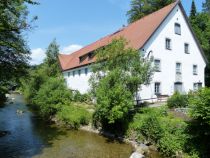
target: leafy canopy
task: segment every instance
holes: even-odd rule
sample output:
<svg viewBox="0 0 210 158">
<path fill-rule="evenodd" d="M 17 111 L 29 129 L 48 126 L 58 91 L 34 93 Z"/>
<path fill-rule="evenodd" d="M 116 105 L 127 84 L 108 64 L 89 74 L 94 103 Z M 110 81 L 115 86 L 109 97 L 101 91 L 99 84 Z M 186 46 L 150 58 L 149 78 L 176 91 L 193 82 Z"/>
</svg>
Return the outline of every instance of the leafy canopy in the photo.
<svg viewBox="0 0 210 158">
<path fill-rule="evenodd" d="M 156 11 L 173 2 L 175 0 L 131 0 L 131 5 L 130 3 L 131 8 L 127 13 L 128 18 L 129 16 L 128 21 L 130 23 L 132 23 L 149 14 Z"/>
<path fill-rule="evenodd" d="M 117 121 L 125 119 L 129 111 L 133 107 L 134 99 L 134 95 L 139 89 L 142 84 L 146 84 L 150 82 L 152 71 L 150 65 L 150 61 L 144 60 L 140 55 L 140 51 L 128 47 L 128 43 L 125 39 L 121 38 L 112 41 L 112 43 L 105 47 L 101 48 L 95 52 L 96 56 L 96 63 L 92 66 L 93 74 L 90 81 L 93 95 L 96 99 L 96 111 L 95 115 L 97 120 L 101 121 L 103 125 L 103 123 L 113 124 Z"/>
<path fill-rule="evenodd" d="M 27 18 L 28 14 L 27 4 L 33 4 L 31 5 L 38 4 L 31 0 L 1 0 L 0 7 L 0 82 L 1 80 L 0 85 L 1 86 L 8 83 L 8 81 L 14 80 L 19 78 L 20 76 L 25 75 L 26 71 L 26 69 L 28 66 L 28 61 L 30 53 L 27 44 L 22 35 L 23 31 L 27 30 L 31 28 L 30 23 Z M 32 19 L 34 20 L 37 18 L 35 17 Z"/>
</svg>

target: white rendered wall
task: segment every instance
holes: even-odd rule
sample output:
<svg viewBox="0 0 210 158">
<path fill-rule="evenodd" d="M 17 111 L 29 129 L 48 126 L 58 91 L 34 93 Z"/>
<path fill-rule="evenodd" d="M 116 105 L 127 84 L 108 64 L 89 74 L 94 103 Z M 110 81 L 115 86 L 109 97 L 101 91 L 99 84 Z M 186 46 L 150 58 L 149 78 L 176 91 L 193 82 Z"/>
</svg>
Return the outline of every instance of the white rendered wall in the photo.
<svg viewBox="0 0 210 158">
<path fill-rule="evenodd" d="M 67 71 L 63 72 L 65 80 L 66 80 L 68 88 L 73 89 L 71 90 L 76 90 L 81 91 L 79 92 L 83 94 L 88 92 L 90 88 L 89 83 L 90 82 L 88 82 L 92 72 L 91 73 L 91 68 L 87 66 L 86 66 L 84 67 L 83 67 Z M 86 76 L 85 72 L 85 68 L 88 68 L 88 73 Z M 79 69 L 81 72 L 81 73 L 79 76 L 78 71 Z M 73 70 L 75 73 L 74 77 L 73 75 Z M 68 76 L 68 74 L 70 71 L 70 76 Z"/>
<path fill-rule="evenodd" d="M 149 86 L 143 86 L 140 95 L 142 99 L 144 99 L 156 97 L 154 93 L 154 82 L 161 82 L 161 95 L 172 95 L 174 92 L 174 87 L 176 71 L 176 62 L 180 62 L 182 65 L 182 80 L 183 88 L 184 92 L 189 92 L 189 90 L 193 90 L 193 83 L 202 82 L 204 87 L 204 70 L 206 65 L 204 60 L 194 38 L 186 22 L 179 6 L 177 6 L 171 13 L 155 33 L 152 37 L 146 44 L 143 49 L 147 52 L 152 50 L 153 52 L 154 59 L 161 59 L 161 72 L 155 72 L 152 82 Z M 178 22 L 181 26 L 181 35 L 175 34 L 174 29 L 174 24 Z M 167 50 L 165 47 L 165 39 L 170 37 L 171 41 L 172 50 Z M 189 44 L 189 54 L 185 54 L 184 49 L 184 42 Z M 198 75 L 193 75 L 193 65 L 198 65 Z"/>
</svg>

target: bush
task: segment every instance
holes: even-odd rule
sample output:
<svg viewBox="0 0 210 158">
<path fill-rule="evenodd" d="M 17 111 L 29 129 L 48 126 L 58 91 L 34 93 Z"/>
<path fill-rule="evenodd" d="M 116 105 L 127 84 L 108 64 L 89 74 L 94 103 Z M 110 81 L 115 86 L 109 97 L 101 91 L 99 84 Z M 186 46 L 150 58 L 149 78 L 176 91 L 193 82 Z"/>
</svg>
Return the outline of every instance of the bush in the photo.
<svg viewBox="0 0 210 158">
<path fill-rule="evenodd" d="M 78 102 L 83 102 L 90 103 L 91 102 L 91 98 L 89 94 L 81 94 L 78 90 L 74 90 L 76 91 L 73 91 L 73 101 Z"/>
<path fill-rule="evenodd" d="M 90 122 L 91 116 L 91 114 L 85 109 L 81 107 L 77 107 L 72 105 L 63 105 L 61 109 L 57 114 L 57 116 L 59 119 L 60 120 L 64 122 L 64 123 L 72 128 L 78 129 L 80 125 L 86 125 Z"/>
<path fill-rule="evenodd" d="M 194 95 L 195 96 L 190 97 L 189 102 L 190 112 L 190 116 L 194 119 L 198 121 L 203 124 L 207 124 L 210 125 L 210 88 L 204 88 L 200 90 Z"/>
<path fill-rule="evenodd" d="M 56 114 L 57 111 L 60 110 L 63 105 L 70 102 L 72 98 L 72 96 L 71 91 L 67 89 L 65 84 L 64 83 L 63 79 L 55 78 L 49 78 L 48 81 L 44 82 L 46 83 L 42 85 L 34 98 L 33 102 L 38 108 L 41 115 L 41 116 L 48 117 Z"/>
<path fill-rule="evenodd" d="M 188 96 L 186 95 L 182 95 L 178 92 L 175 92 L 167 101 L 167 106 L 170 108 L 186 107 L 188 106 Z"/>
<path fill-rule="evenodd" d="M 135 133 L 136 134 L 136 138 L 135 139 L 139 140 L 139 138 L 141 142 L 146 139 L 148 141 L 155 143 L 160 151 L 165 155 L 171 157 L 173 157 L 179 151 L 185 150 L 184 149 L 184 147 L 188 136 L 185 132 L 187 125 L 185 122 L 179 119 L 175 119 L 175 118 L 167 114 L 167 108 L 163 107 L 161 108 L 145 108 L 135 115 L 133 121 L 129 126 L 129 129 L 127 134 L 129 137 L 134 136 L 131 134 Z"/>
</svg>

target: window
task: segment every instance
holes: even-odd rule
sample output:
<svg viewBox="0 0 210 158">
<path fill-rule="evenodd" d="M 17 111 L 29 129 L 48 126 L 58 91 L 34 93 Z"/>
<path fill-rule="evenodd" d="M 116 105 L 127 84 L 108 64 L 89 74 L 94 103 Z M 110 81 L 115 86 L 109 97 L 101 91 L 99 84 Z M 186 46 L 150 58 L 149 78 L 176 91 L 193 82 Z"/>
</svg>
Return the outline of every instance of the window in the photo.
<svg viewBox="0 0 210 158">
<path fill-rule="evenodd" d="M 68 72 L 68 77 L 70 77 L 70 72 Z"/>
<path fill-rule="evenodd" d="M 81 70 L 78 70 L 78 74 L 80 77 L 81 73 Z"/>
<path fill-rule="evenodd" d="M 90 60 L 94 57 L 94 53 L 93 52 L 89 52 L 91 53 L 88 53 L 88 60 Z"/>
<path fill-rule="evenodd" d="M 197 71 L 197 65 L 193 65 L 193 75 L 197 75 L 198 74 Z"/>
<path fill-rule="evenodd" d="M 75 71 L 73 71 L 73 78 L 75 75 Z"/>
<path fill-rule="evenodd" d="M 175 34 L 181 35 L 181 25 L 177 23 L 175 23 L 175 29 L 174 27 L 175 31 Z"/>
<path fill-rule="evenodd" d="M 186 54 L 189 54 L 189 45 L 190 44 L 186 43 L 184 45 L 184 50 Z"/>
<path fill-rule="evenodd" d="M 161 86 L 160 82 L 155 82 L 155 88 L 154 86 L 155 90 L 155 94 L 158 95 L 161 93 L 160 90 L 160 84 Z"/>
<path fill-rule="evenodd" d="M 161 71 L 160 60 L 156 59 L 155 58 L 154 63 L 155 71 L 158 72 L 160 72 Z"/>
<path fill-rule="evenodd" d="M 176 74 L 181 74 L 181 63 L 176 63 Z"/>
<path fill-rule="evenodd" d="M 88 72 L 88 68 L 85 68 L 85 73 L 87 76 Z"/>
<path fill-rule="evenodd" d="M 174 91 L 176 92 L 183 93 L 183 87 L 181 82 L 178 82 L 174 84 Z"/>
<path fill-rule="evenodd" d="M 202 88 L 202 83 L 200 82 L 196 83 L 194 83 L 193 86 L 193 90 L 196 91 Z"/>
<path fill-rule="evenodd" d="M 166 44 L 165 42 L 166 49 L 171 50 L 171 39 L 167 38 L 166 39 Z"/>
</svg>

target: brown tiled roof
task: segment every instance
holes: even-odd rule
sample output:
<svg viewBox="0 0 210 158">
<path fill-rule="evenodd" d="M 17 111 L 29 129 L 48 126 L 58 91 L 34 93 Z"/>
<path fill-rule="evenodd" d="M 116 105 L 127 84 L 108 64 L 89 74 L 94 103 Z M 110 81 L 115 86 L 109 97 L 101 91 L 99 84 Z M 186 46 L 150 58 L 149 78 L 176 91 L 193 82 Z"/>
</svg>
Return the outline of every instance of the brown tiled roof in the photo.
<svg viewBox="0 0 210 158">
<path fill-rule="evenodd" d="M 60 54 L 59 57 L 60 64 L 63 71 L 71 69 L 89 64 L 94 62 L 95 58 L 93 57 L 90 61 L 87 57 L 81 62 L 79 58 L 91 52 L 112 42 L 112 40 L 120 37 L 124 37 L 129 43 L 129 46 L 138 49 L 142 48 L 156 30 L 164 20 L 167 16 L 173 9 L 179 1 L 177 1 L 153 13 L 148 15 L 133 23 L 119 30 L 114 33 L 107 36 L 75 52 L 69 55 Z"/>
</svg>

